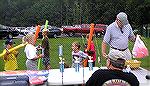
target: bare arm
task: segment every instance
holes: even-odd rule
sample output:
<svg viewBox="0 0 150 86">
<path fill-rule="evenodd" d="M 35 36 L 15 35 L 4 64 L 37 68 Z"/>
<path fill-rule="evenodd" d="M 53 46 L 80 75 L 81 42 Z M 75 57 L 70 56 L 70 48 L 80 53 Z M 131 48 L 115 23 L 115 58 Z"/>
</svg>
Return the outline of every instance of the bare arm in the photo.
<svg viewBox="0 0 150 86">
<path fill-rule="evenodd" d="M 4 60 L 7 60 L 8 53 L 7 52 L 4 56 Z"/>
<path fill-rule="evenodd" d="M 103 40 L 102 44 L 101 48 L 102 46 L 102 55 L 105 59 L 106 58 L 106 54 L 107 56 L 106 51 L 107 45 Z"/>
<path fill-rule="evenodd" d="M 9 48 L 5 48 L 6 50 L 6 54 L 4 56 L 4 60 L 7 60 L 7 58 L 10 53 L 8 49 Z"/>
</svg>

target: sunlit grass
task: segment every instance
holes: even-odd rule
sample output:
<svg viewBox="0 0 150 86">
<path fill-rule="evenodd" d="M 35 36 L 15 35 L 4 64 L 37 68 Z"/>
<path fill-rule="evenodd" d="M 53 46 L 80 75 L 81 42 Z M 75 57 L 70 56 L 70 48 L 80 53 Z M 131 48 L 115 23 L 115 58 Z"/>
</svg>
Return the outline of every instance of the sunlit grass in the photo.
<svg viewBox="0 0 150 86">
<path fill-rule="evenodd" d="M 85 41 L 87 40 L 80 38 L 82 37 L 64 37 L 60 38 L 51 38 L 49 39 L 50 45 L 50 63 L 53 69 L 54 68 L 59 68 L 59 61 L 60 61 L 58 57 L 58 47 L 59 45 L 63 45 L 63 57 L 64 57 L 67 64 L 70 65 L 71 65 L 72 58 L 71 53 L 72 52 L 71 47 L 72 42 L 77 41 L 79 41 L 81 45 L 81 50 L 83 50 L 83 40 Z M 24 47 L 18 50 L 19 52 L 19 54 L 17 58 L 19 69 L 17 70 L 26 70 L 25 61 L 26 61 L 26 57 L 24 51 Z M 142 62 L 141 66 L 147 69 L 150 69 L 150 57 L 148 57 L 141 59 L 136 59 L 141 61 L 142 61 Z M 99 50 L 100 55 L 101 53 L 101 46 L 102 38 L 96 38 L 98 46 L 98 48 L 96 45 L 96 50 L 98 51 Z M 150 45 L 149 47 L 150 42 L 150 38 L 142 38 L 142 40 L 143 40 L 145 44 L 148 49 L 149 51 L 150 49 Z M 5 40 L 0 40 L 0 52 L 1 54 L 4 48 L 3 45 Z M 4 63 L 2 58 L 0 58 L 0 71 L 3 71 Z M 21 43 L 21 39 L 14 39 L 14 40 L 16 44 L 13 46 L 19 45 Z M 130 42 L 129 43 L 129 49 L 132 50 L 134 44 Z M 105 60 L 101 57 L 103 56 L 100 56 L 102 60 L 101 62 L 102 66 L 105 66 Z M 41 39 L 38 39 L 36 45 L 37 45 L 41 43 Z M 96 60 L 96 66 L 100 66 L 100 65 Z M 96 44 L 96 42 L 94 38 L 94 43 Z M 41 65 L 41 69 L 43 69 L 42 67 Z M 98 52 L 97 55 L 98 57 Z"/>
</svg>

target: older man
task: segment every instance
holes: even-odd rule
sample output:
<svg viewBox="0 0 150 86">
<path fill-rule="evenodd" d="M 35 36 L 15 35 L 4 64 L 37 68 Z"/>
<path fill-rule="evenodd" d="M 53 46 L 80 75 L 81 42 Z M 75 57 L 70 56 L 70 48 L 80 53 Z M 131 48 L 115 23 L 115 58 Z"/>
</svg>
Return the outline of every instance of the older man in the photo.
<svg viewBox="0 0 150 86">
<path fill-rule="evenodd" d="M 118 54 L 114 55 L 110 55 L 109 59 L 108 57 L 107 60 L 107 65 L 106 65 L 108 69 L 100 69 L 94 72 L 87 82 L 86 81 L 86 86 L 139 86 L 139 81 L 138 81 L 136 76 L 133 73 L 129 72 L 123 72 L 123 70 L 125 67 L 125 59 L 122 58 L 122 55 L 117 55 Z"/>
<path fill-rule="evenodd" d="M 108 44 L 110 46 L 110 50 L 108 56 L 110 56 L 110 55 L 115 53 L 115 54 L 119 53 L 123 54 L 123 58 L 127 59 L 131 59 L 131 54 L 128 48 L 128 41 L 130 40 L 134 42 L 135 40 L 135 34 L 134 36 L 132 28 L 128 21 L 128 19 L 126 13 L 122 12 L 120 12 L 116 17 L 116 18 L 115 22 L 114 22 L 108 26 L 103 40 L 102 45 L 102 53 L 103 57 L 106 57 L 107 53 L 106 55 L 106 48 Z"/>
</svg>

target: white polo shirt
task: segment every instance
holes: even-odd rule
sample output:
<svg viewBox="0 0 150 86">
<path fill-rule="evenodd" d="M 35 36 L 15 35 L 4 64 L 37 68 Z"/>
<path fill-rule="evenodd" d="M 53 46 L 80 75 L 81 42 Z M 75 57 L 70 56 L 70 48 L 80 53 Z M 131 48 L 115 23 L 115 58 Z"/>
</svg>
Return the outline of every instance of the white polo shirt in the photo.
<svg viewBox="0 0 150 86">
<path fill-rule="evenodd" d="M 31 44 L 27 44 L 24 51 L 26 54 L 27 59 L 32 59 L 36 57 L 37 55 L 36 54 L 37 50 L 36 52 L 36 47 Z"/>
<path fill-rule="evenodd" d="M 108 43 L 110 46 L 111 47 L 113 47 L 119 49 L 126 49 L 128 46 L 128 41 L 130 38 L 134 37 L 134 35 L 131 27 L 130 24 L 126 25 L 122 28 L 123 33 L 121 32 L 119 27 L 118 26 L 116 22 L 114 22 L 108 26 L 104 37 L 104 42 Z"/>
</svg>

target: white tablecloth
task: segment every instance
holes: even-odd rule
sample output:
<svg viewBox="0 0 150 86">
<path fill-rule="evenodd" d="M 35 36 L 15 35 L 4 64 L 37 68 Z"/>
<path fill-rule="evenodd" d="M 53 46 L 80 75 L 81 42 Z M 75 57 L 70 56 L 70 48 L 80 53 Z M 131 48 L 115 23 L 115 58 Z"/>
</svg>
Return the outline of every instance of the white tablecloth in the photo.
<svg viewBox="0 0 150 86">
<path fill-rule="evenodd" d="M 64 69 L 63 76 L 62 75 L 62 74 L 59 69 L 52 69 L 49 71 L 48 82 L 49 85 L 63 85 L 61 84 L 65 85 L 82 84 L 86 82 L 92 74 L 92 73 L 100 68 L 96 67 L 93 67 L 93 71 L 89 71 L 89 68 L 87 67 L 83 68 L 81 68 L 80 67 L 79 72 L 75 72 L 75 68 L 68 68 Z"/>
<path fill-rule="evenodd" d="M 87 67 L 83 68 L 85 69 L 81 68 L 80 67 L 79 72 L 75 72 L 75 69 L 73 68 L 68 68 L 64 69 L 63 76 L 62 75 L 62 74 L 59 69 L 53 69 L 49 70 L 48 83 L 48 85 L 58 85 L 56 86 L 61 85 L 73 85 L 86 83 L 87 81 L 90 77 L 96 70 L 101 69 L 97 67 L 95 67 L 93 69 L 93 71 L 89 71 L 89 68 Z M 142 68 L 138 68 L 140 69 L 130 71 L 136 76 L 140 83 L 140 86 L 150 86 L 150 80 L 148 80 L 144 77 L 149 73 L 150 75 L 150 72 Z M 102 69 L 106 69 L 106 67 L 102 67 L 100 68 Z"/>
<path fill-rule="evenodd" d="M 130 71 L 137 77 L 137 78 L 140 83 L 140 86 L 150 86 L 150 80 L 148 80 L 146 79 L 146 75 L 150 74 L 150 71 L 147 70 L 142 68 L 138 68 L 140 69 Z"/>
</svg>

